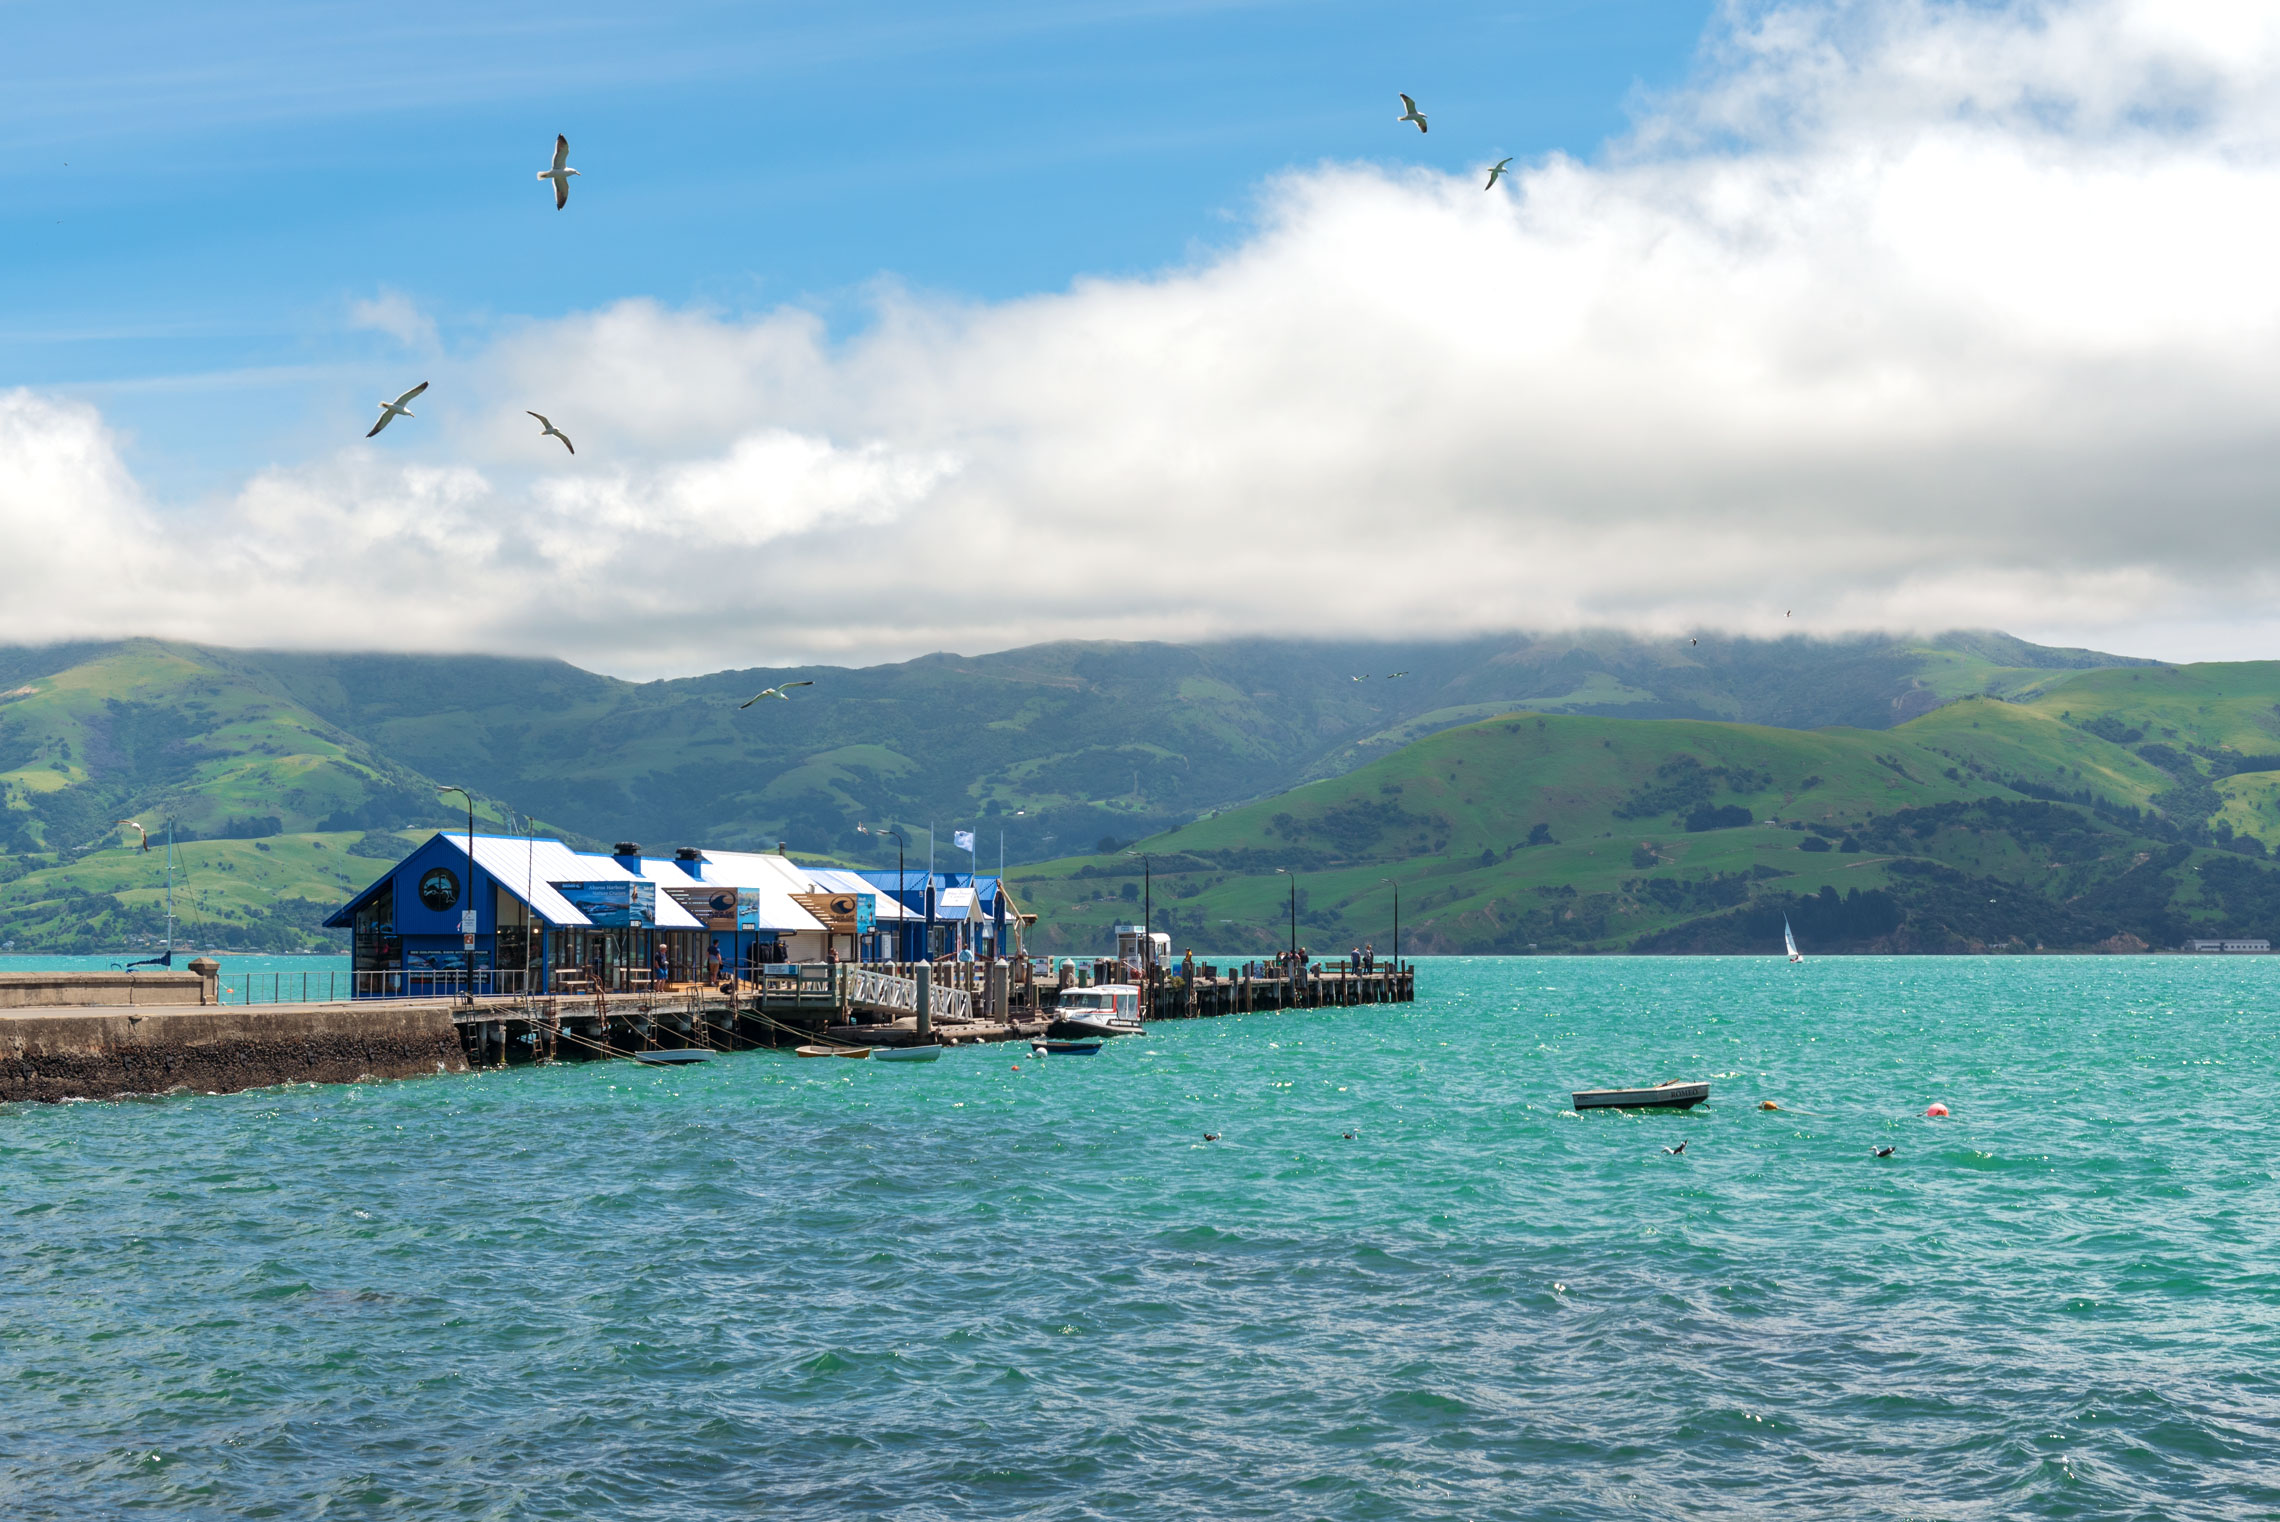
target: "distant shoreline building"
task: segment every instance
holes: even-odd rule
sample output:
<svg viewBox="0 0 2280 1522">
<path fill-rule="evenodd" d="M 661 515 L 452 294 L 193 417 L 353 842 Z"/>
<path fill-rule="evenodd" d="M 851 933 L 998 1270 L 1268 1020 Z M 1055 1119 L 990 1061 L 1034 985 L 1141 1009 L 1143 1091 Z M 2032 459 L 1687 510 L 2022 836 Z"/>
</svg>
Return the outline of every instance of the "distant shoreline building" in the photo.
<svg viewBox="0 0 2280 1522">
<path fill-rule="evenodd" d="M 2190 939 L 2183 943 L 2181 950 L 2198 953 L 2269 953 L 2272 947 L 2269 939 L 2241 939 Z"/>
<path fill-rule="evenodd" d="M 1017 909 L 995 877 L 958 873 L 867 871 L 799 865 L 784 855 L 680 848 L 668 857 L 651 856 L 627 841 L 609 855 L 577 851 L 555 839 L 476 833 L 471 845 L 465 832 L 438 831 L 324 921 L 327 928 L 349 930 L 356 997 L 402 997 L 464 991 L 492 994 L 542 994 L 598 987 L 614 990 L 706 981 L 716 952 L 724 975 L 746 976 L 777 964 L 989 958 L 1011 950 Z"/>
</svg>

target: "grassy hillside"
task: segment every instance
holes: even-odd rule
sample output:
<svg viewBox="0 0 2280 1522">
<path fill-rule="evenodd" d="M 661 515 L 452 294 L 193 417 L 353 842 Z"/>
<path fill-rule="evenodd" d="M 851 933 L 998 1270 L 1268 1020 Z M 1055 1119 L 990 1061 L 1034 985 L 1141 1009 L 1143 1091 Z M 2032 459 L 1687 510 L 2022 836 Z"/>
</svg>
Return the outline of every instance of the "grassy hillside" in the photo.
<svg viewBox="0 0 2280 1522">
<path fill-rule="evenodd" d="M 1154 862 L 1155 920 L 1178 940 L 1217 952 L 1273 950 L 1285 942 L 1294 880 L 1299 941 L 1328 954 L 1365 938 L 1390 949 L 1394 885 L 1401 889 L 1405 947 L 1421 951 L 1759 950 L 1777 946 L 1783 913 L 1816 949 L 2131 948 L 2215 932 L 2280 936 L 2280 873 L 2264 865 L 2265 835 L 2280 836 L 2280 665 L 2256 664 L 2039 674 L 2009 701 L 1968 697 L 1885 732 L 1515 714 L 1434 735 L 1358 769 L 1142 842 Z M 1030 867 L 1018 878 L 1056 948 L 1099 947 L 1111 922 L 1137 917 L 1142 862 L 1122 853 Z"/>
<path fill-rule="evenodd" d="M 584 843 L 774 845 L 882 863 L 877 838 L 854 832 L 857 821 L 900 822 L 918 845 L 923 825 L 976 828 L 991 856 L 1000 830 L 1015 863 L 1154 833 L 1312 778 L 1336 777 L 1421 737 L 1503 712 L 1881 725 L 1968 691 L 2055 702 L 2076 677 L 2145 675 L 2116 657 L 2038 648 L 1995 634 L 1930 640 L 1644 642 L 1596 635 L 1400 645 L 1331 645 L 1262 641 L 1208 646 L 1057 644 L 975 658 L 941 656 L 861 670 L 746 671 L 635 685 L 542 660 L 243 652 L 142 640 L 0 653 L 0 872 L 53 889 L 47 899 L 0 901 L 0 935 L 45 946 L 81 944 L 69 893 L 109 895 L 102 869 L 78 861 L 116 846 L 120 817 L 206 839 L 355 838 L 364 831 L 451 823 L 435 784 L 461 782 L 483 794 L 489 819 L 511 806 Z M 753 691 L 788 680 L 812 680 L 792 701 L 737 708 Z M 247 922 L 284 944 L 303 930 L 272 911 Z M 2166 775 L 2139 765 L 2132 778 L 2141 803 Z"/>
</svg>

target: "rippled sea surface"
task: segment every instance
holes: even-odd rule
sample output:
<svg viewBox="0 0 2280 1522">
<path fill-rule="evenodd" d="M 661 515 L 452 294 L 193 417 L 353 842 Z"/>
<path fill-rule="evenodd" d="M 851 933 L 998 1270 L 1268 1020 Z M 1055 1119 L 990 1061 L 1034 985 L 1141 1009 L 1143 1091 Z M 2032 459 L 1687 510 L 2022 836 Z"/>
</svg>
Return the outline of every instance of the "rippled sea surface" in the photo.
<svg viewBox="0 0 2280 1522">
<path fill-rule="evenodd" d="M 0 1373 L 6 1398 L 0 1508 L 13 1517 L 934 1518 L 2268 1517 L 2280 1512 L 2280 960 L 2140 959 L 1450 960 L 1423 963 L 1418 1004 L 1164 1024 L 1086 1060 L 967 1048 L 930 1067 L 744 1054 L 689 1071 L 595 1064 L 375 1085 L 0 1110 Z M 1572 1113 L 1569 1088 L 1708 1075 L 1713 1101 L 1687 1115 Z"/>
</svg>

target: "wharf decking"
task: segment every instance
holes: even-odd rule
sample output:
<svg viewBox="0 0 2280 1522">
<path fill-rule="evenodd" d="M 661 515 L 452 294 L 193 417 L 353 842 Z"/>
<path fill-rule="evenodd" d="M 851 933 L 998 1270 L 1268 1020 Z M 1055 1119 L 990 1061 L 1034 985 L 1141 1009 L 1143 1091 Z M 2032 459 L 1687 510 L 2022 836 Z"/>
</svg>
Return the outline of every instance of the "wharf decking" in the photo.
<svg viewBox="0 0 2280 1522">
<path fill-rule="evenodd" d="M 721 989 L 692 986 L 614 995 L 484 1000 L 455 1006 L 451 1018 L 461 1027 L 470 1063 L 477 1064 L 586 1057 L 633 1057 L 660 1047 L 701 1046 L 727 1051 L 816 1043 L 852 1046 L 954 1045 L 1033 1040 L 1048 1033 L 1057 1019 L 1061 988 L 1052 984 L 1017 985 L 1008 967 L 960 963 L 933 968 L 928 1030 L 921 1032 L 915 1010 L 915 967 L 886 965 L 840 967 Z M 1415 996 L 1414 967 L 1311 972 L 1295 977 L 1200 968 L 1192 983 L 1177 975 L 1156 979 L 1146 989 L 1145 1018 L 1156 1020 L 1212 1017 L 1259 1012 L 1411 1002 Z M 1127 975 L 1112 962 L 1096 967 L 1097 981 L 1108 983 Z"/>
</svg>

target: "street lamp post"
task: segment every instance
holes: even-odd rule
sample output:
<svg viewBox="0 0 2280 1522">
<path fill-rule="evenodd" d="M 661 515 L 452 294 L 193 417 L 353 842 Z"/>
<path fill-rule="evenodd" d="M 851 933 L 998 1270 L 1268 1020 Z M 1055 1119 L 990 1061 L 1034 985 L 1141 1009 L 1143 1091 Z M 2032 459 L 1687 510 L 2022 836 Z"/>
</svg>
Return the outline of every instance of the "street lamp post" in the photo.
<svg viewBox="0 0 2280 1522">
<path fill-rule="evenodd" d="M 1394 957 L 1394 971 L 1398 975 L 1400 968 L 1399 912 L 1399 894 L 1398 885 L 1392 878 L 1382 878 L 1378 880 L 1393 887 L 1394 911 L 1394 937 L 1393 941 Z"/>
<path fill-rule="evenodd" d="M 446 785 L 438 788 L 439 793 L 458 792 L 465 799 L 467 819 L 467 882 L 463 900 L 462 916 L 475 911 L 476 863 L 474 844 L 474 815 L 472 794 L 467 789 L 454 785 Z M 463 954 L 466 972 L 465 1002 L 472 1006 L 475 996 L 473 932 L 463 931 Z"/>
<path fill-rule="evenodd" d="M 904 914 L 905 906 L 900 895 L 905 891 L 904 865 L 904 839 L 899 831 L 884 827 L 874 830 L 859 823 L 857 829 L 859 833 L 877 836 L 891 836 L 896 839 L 898 847 L 897 888 L 896 894 L 897 910 L 897 934 L 898 952 L 907 953 L 908 949 Z M 896 960 L 905 960 L 901 955 Z"/>
<path fill-rule="evenodd" d="M 1152 934 L 1152 855 L 1128 850 L 1127 855 L 1136 856 L 1144 861 L 1144 899 L 1143 944 L 1142 950 L 1144 977 L 1151 976 L 1154 968 Z"/>
<path fill-rule="evenodd" d="M 1295 936 L 1295 875 L 1287 869 L 1277 867 L 1276 872 L 1290 877 L 1290 913 L 1289 952 L 1291 961 L 1295 965 L 1297 950 Z"/>
</svg>

